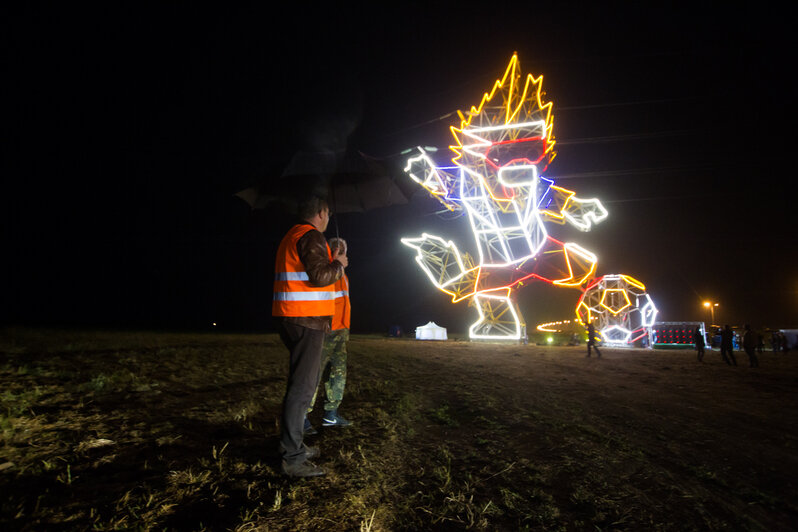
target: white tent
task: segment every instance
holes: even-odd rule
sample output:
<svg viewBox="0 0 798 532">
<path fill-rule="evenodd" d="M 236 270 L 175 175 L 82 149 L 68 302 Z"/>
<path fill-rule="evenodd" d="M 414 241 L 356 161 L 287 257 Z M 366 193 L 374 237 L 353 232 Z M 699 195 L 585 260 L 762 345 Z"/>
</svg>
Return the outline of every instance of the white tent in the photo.
<svg viewBox="0 0 798 532">
<path fill-rule="evenodd" d="M 416 328 L 416 340 L 447 340 L 447 329 L 438 325 L 431 321 L 425 325 Z"/>
</svg>

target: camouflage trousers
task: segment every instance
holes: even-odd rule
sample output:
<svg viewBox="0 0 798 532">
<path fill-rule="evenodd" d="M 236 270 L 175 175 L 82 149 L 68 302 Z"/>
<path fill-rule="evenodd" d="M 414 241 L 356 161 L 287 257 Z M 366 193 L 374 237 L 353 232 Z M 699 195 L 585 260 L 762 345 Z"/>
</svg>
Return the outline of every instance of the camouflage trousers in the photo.
<svg viewBox="0 0 798 532">
<path fill-rule="evenodd" d="M 308 409 L 308 413 L 312 411 L 321 383 L 324 384 L 325 397 L 324 410 L 329 411 L 337 409 L 342 401 L 346 382 L 347 368 L 347 343 L 349 339 L 349 329 L 338 329 L 326 335 L 322 352 L 319 380 L 312 400 Z M 324 376 L 329 365 L 329 373 L 326 380 Z"/>
</svg>

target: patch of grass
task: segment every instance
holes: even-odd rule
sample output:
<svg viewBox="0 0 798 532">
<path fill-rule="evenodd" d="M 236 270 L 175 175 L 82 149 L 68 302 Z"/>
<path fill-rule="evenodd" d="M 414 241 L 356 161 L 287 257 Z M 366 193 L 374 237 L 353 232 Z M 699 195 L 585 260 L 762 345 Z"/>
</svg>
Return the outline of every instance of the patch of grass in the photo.
<svg viewBox="0 0 798 532">
<path fill-rule="evenodd" d="M 431 419 L 443 425 L 451 427 L 455 427 L 459 425 L 458 421 L 451 414 L 449 405 L 444 404 L 437 408 L 429 409 L 428 414 Z"/>
<path fill-rule="evenodd" d="M 417 420 L 420 415 L 421 402 L 418 394 L 412 393 L 405 393 L 395 402 L 394 415 L 404 419 L 407 421 Z"/>
<path fill-rule="evenodd" d="M 0 411 L 8 418 L 13 418 L 18 417 L 24 413 L 30 413 L 43 391 L 40 387 L 36 386 L 33 389 L 21 390 L 17 392 L 7 389 L 0 393 Z"/>
<path fill-rule="evenodd" d="M 148 379 L 129 370 L 120 370 L 109 374 L 101 373 L 94 376 L 88 381 L 83 383 L 78 386 L 79 390 L 87 392 L 100 393 L 106 393 L 126 391 L 145 392 L 149 391 L 153 388 L 158 386 L 158 383 L 150 382 Z"/>
<path fill-rule="evenodd" d="M 798 406 L 794 387 L 798 362 L 780 357 L 769 364 L 783 364 L 769 374 L 765 365 L 750 384 L 746 373 L 716 372 L 704 381 L 692 360 L 682 363 L 678 353 L 638 354 L 626 361 L 610 351 L 600 365 L 586 365 L 581 349 L 536 347 L 532 358 L 518 346 L 449 342 L 436 345 L 354 336 L 350 344 L 349 379 L 342 409 L 355 423 L 347 429 L 323 428 L 308 443 L 321 447 L 319 463 L 330 470 L 327 476 L 314 479 L 283 478 L 277 453 L 280 407 L 287 369 L 285 352 L 276 336 L 24 331 L 16 332 L 15 344 L 0 338 L 1 465 L 0 490 L 10 495 L 0 502 L 0 528 L 251 530 L 430 530 L 729 529 L 740 523 L 747 529 L 788 529 L 798 513 L 791 472 L 796 464 L 789 450 L 798 439 L 790 417 Z M 700 394 L 725 397 L 722 408 Z"/>
</svg>

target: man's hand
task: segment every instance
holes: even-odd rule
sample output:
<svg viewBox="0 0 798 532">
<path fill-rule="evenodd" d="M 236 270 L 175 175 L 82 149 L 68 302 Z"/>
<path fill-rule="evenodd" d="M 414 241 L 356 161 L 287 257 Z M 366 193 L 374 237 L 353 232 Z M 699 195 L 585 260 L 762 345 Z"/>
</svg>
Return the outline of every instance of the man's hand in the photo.
<svg viewBox="0 0 798 532">
<path fill-rule="evenodd" d="M 346 254 L 338 254 L 338 250 L 337 250 L 333 253 L 332 258 L 333 262 L 334 261 L 336 260 L 341 263 L 344 267 L 345 269 L 348 265 L 348 258 Z"/>
</svg>

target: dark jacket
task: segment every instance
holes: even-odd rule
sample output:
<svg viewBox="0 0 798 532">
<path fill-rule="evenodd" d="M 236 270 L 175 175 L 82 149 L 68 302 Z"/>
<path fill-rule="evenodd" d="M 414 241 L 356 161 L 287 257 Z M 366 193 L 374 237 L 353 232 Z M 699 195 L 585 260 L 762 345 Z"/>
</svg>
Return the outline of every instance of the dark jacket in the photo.
<svg viewBox="0 0 798 532">
<path fill-rule="evenodd" d="M 592 344 L 595 343 L 596 335 L 594 325 L 593 327 L 592 323 L 588 325 L 587 330 L 588 338 L 588 342 Z"/>
<path fill-rule="evenodd" d="M 732 348 L 733 346 L 733 340 L 734 334 L 731 329 L 723 329 L 721 332 L 721 347 Z"/>
<path fill-rule="evenodd" d="M 694 344 L 697 346 L 703 347 L 705 346 L 705 342 L 703 334 L 699 331 L 694 332 L 693 339 L 694 337 Z"/>
<path fill-rule="evenodd" d="M 749 350 L 754 350 L 757 346 L 757 339 L 753 331 L 749 329 L 744 333 L 743 340 L 743 345 L 744 349 Z"/>
</svg>

